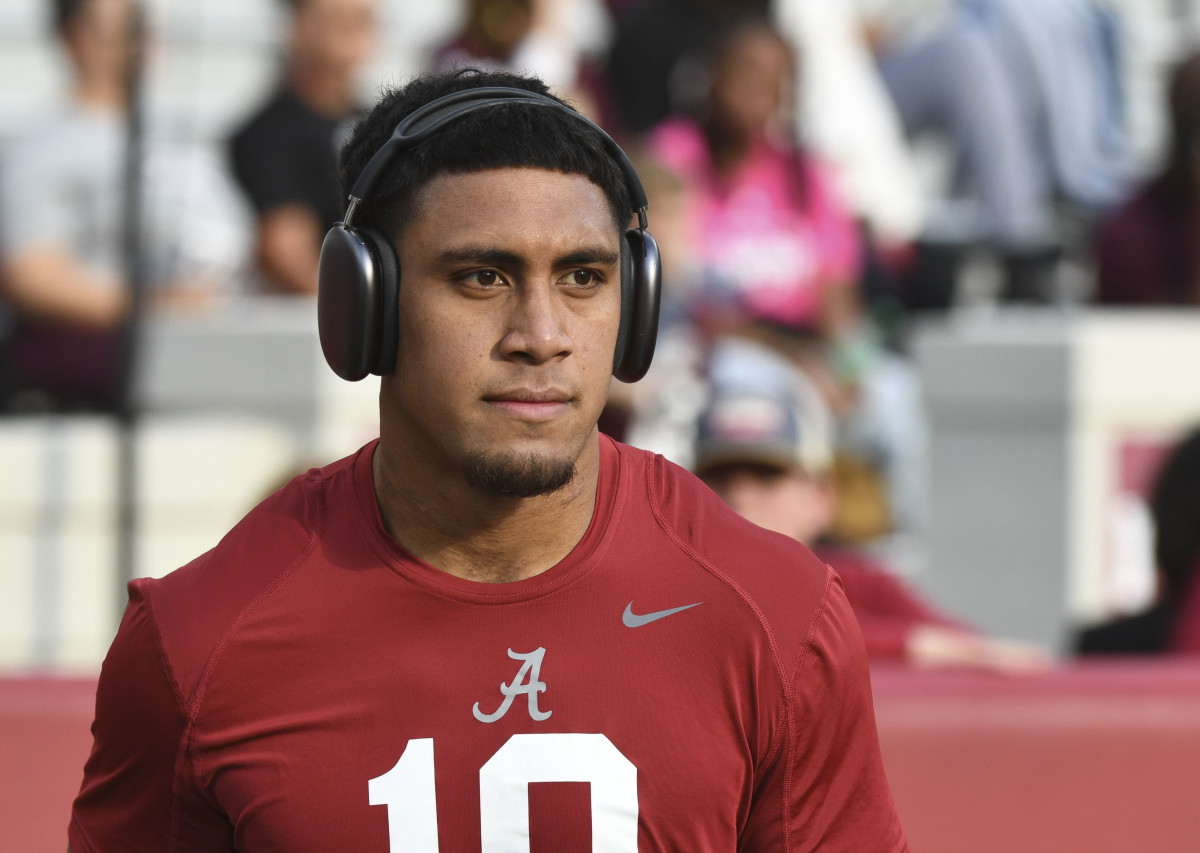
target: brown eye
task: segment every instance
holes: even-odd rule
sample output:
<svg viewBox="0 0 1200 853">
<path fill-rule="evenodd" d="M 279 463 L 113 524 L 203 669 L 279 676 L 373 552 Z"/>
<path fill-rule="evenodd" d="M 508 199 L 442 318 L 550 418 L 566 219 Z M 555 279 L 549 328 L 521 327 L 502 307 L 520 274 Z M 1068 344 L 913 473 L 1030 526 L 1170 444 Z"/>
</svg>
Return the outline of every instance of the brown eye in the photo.
<svg viewBox="0 0 1200 853">
<path fill-rule="evenodd" d="M 576 270 L 571 274 L 570 279 L 571 284 L 581 287 L 589 287 L 595 285 L 598 280 L 596 274 L 590 270 Z"/>
<path fill-rule="evenodd" d="M 481 286 L 488 287 L 496 285 L 499 279 L 497 274 L 493 271 L 485 271 L 475 273 L 476 283 Z"/>
</svg>

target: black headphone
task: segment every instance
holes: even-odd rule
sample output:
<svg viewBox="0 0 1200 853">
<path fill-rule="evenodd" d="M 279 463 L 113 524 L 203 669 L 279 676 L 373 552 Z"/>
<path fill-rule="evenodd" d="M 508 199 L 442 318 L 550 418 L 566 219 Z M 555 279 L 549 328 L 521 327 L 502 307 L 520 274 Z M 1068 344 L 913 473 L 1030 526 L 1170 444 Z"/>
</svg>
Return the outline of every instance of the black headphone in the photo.
<svg viewBox="0 0 1200 853">
<path fill-rule="evenodd" d="M 623 174 L 639 225 L 626 231 L 621 248 L 621 316 L 612 374 L 624 382 L 635 382 L 647 372 L 654 353 L 659 315 L 661 273 L 658 246 L 647 229 L 647 199 L 641 183 L 628 157 L 613 140 L 590 120 L 554 99 L 522 89 L 502 87 L 480 87 L 445 95 L 412 112 L 399 123 L 389 140 L 372 157 L 352 187 L 345 216 L 328 231 L 322 245 L 319 268 L 318 319 L 320 341 L 326 361 L 339 377 L 356 382 L 370 373 L 382 376 L 395 368 L 399 333 L 398 306 L 399 266 L 393 246 L 386 236 L 372 229 L 352 227 L 353 214 L 390 163 L 403 152 L 434 134 L 444 125 L 475 110 L 518 101 L 532 105 L 553 107 L 584 122 L 598 133 Z"/>
</svg>

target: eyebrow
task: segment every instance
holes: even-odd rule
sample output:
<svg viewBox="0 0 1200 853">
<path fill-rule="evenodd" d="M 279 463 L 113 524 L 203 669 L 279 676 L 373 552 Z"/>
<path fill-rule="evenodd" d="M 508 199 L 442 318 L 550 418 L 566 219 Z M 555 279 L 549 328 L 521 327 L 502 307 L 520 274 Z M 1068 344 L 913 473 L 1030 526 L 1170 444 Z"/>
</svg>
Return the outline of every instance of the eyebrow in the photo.
<svg viewBox="0 0 1200 853">
<path fill-rule="evenodd" d="M 523 265 L 523 260 L 515 253 L 499 249 L 467 245 L 469 246 L 454 247 L 444 250 L 436 257 L 439 263 L 445 265 L 463 263 L 482 264 L 492 266 L 508 266 Z"/>
<path fill-rule="evenodd" d="M 467 245 L 449 248 L 437 254 L 437 262 L 442 265 L 469 263 L 520 269 L 526 267 L 526 261 L 520 254 L 492 247 Z M 621 259 L 618 253 L 604 247 L 585 247 L 556 258 L 553 263 L 556 268 L 576 266 L 597 265 L 617 265 Z"/>
<path fill-rule="evenodd" d="M 600 265 L 617 265 L 620 260 L 620 254 L 605 248 L 596 247 L 581 249 L 556 259 L 556 266 L 562 267 L 573 266 Z"/>
</svg>

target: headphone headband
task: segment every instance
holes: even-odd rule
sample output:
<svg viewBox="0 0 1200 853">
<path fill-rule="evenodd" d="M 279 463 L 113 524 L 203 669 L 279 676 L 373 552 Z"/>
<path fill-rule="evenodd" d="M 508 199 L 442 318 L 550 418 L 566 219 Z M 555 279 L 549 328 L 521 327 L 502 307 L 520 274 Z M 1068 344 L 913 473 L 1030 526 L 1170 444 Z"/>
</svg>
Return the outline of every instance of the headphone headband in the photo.
<svg viewBox="0 0 1200 853">
<path fill-rule="evenodd" d="M 586 117 L 555 99 L 527 90 L 509 87 L 478 87 L 449 94 L 420 107 L 402 119 L 387 142 L 376 152 L 355 181 L 349 197 L 349 204 L 343 220 L 343 227 L 350 228 L 355 210 L 373 189 L 386 168 L 400 153 L 413 147 L 431 136 L 444 126 L 471 112 L 498 105 L 520 103 L 557 109 L 583 122 L 599 135 L 607 151 L 618 164 L 632 200 L 632 211 L 638 218 L 640 228 L 646 229 L 648 203 L 644 189 L 634 167 L 624 152 L 606 132 Z"/>
<path fill-rule="evenodd" d="M 399 337 L 398 294 L 401 274 L 394 248 L 386 235 L 351 224 L 357 207 L 374 189 L 386 168 L 400 155 L 467 113 L 503 104 L 521 104 L 558 109 L 584 123 L 599 135 L 606 151 L 619 168 L 640 226 L 626 230 L 621 243 L 621 318 L 614 355 L 613 376 L 625 382 L 637 381 L 646 372 L 652 359 L 657 333 L 661 277 L 658 247 L 647 227 L 645 190 L 630 160 L 610 136 L 580 113 L 550 97 L 523 89 L 504 87 L 481 87 L 452 93 L 419 107 L 401 120 L 388 140 L 376 151 L 354 183 L 345 216 L 328 231 L 322 245 L 319 274 L 318 323 L 322 351 L 333 371 L 346 380 L 356 381 L 371 373 L 383 375 L 395 369 Z"/>
</svg>

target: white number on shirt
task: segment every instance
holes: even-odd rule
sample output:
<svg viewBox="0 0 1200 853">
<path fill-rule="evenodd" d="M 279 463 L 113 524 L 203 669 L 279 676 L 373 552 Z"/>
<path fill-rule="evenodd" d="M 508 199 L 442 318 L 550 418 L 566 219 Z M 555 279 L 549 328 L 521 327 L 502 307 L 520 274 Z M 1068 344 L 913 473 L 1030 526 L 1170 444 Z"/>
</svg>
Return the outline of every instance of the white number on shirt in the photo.
<svg viewBox="0 0 1200 853">
<path fill-rule="evenodd" d="M 591 791 L 592 845 L 593 853 L 637 853 L 637 768 L 602 734 L 548 733 L 513 735 L 479 770 L 482 853 L 529 853 L 528 784 L 534 782 L 590 782 Z M 388 805 L 390 853 L 438 853 L 433 739 L 411 739 L 394 768 L 368 782 L 370 805 Z"/>
<path fill-rule="evenodd" d="M 386 805 L 388 813 L 390 852 L 395 853 L 409 849 L 415 853 L 437 853 L 438 847 L 433 742 L 432 738 L 410 739 L 395 766 L 382 776 L 368 780 L 369 805 Z"/>
</svg>

